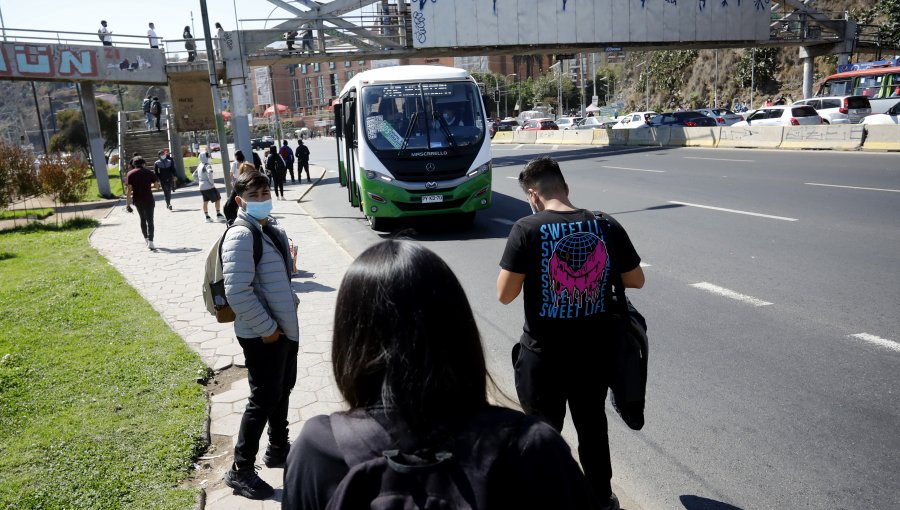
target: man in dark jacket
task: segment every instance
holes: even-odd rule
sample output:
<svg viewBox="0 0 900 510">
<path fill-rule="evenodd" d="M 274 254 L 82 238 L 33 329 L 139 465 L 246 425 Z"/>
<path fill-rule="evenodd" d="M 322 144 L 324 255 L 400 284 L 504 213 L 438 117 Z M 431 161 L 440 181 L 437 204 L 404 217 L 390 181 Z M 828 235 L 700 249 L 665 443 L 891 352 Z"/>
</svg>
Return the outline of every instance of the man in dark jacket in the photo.
<svg viewBox="0 0 900 510">
<path fill-rule="evenodd" d="M 508 305 L 524 290 L 525 321 L 521 337 L 513 352 L 516 390 L 524 412 L 542 417 L 558 431 L 562 430 L 567 403 L 577 432 L 579 456 L 597 508 L 604 510 L 619 509 L 618 500 L 612 492 L 610 482 L 612 476 L 604 402 L 610 381 L 609 365 L 614 359 L 616 342 L 623 333 L 624 324 L 615 317 L 612 287 L 618 272 L 625 287 L 642 288 L 644 280 L 639 257 L 624 229 L 611 217 L 598 218 L 590 211 L 574 207 L 568 197 L 569 190 L 557 163 L 548 156 L 529 161 L 519 176 L 519 182 L 534 213 L 519 220 L 512 228 L 501 260 L 497 286 L 498 300 Z"/>
<path fill-rule="evenodd" d="M 175 168 L 173 160 L 168 155 L 168 151 L 162 150 L 158 152 L 158 159 L 154 164 L 154 170 L 157 178 L 163 190 L 167 209 L 171 211 L 173 209 L 171 205 L 171 199 L 172 185 L 175 178 Z"/>
<path fill-rule="evenodd" d="M 308 182 L 311 182 L 309 166 L 309 162 L 310 152 L 308 147 L 304 143 L 302 139 L 298 139 L 298 146 L 295 151 L 295 154 L 297 162 L 297 175 L 302 181 L 302 172 L 305 170 Z"/>
<path fill-rule="evenodd" d="M 293 164 L 295 159 L 293 151 L 289 148 L 287 140 L 283 140 L 283 144 L 279 152 L 280 155 L 285 164 L 286 168 L 290 175 L 292 183 L 296 183 L 294 176 Z"/>
<path fill-rule="evenodd" d="M 154 216 L 155 202 L 151 188 L 152 184 L 157 180 L 156 174 L 144 166 L 146 161 L 138 156 L 131 161 L 132 170 L 127 173 L 125 181 L 127 187 L 126 196 L 126 211 L 130 213 L 133 211 L 132 205 L 137 209 L 140 221 L 140 227 L 147 246 L 151 250 L 155 250 L 154 239 Z"/>
<path fill-rule="evenodd" d="M 154 96 L 151 101 L 150 108 L 151 113 L 155 119 L 155 123 L 157 131 L 161 130 L 160 124 L 160 120 L 162 111 L 162 107 L 158 97 Z"/>
<path fill-rule="evenodd" d="M 278 151 L 277 147 L 273 145 L 269 150 L 269 155 L 266 161 L 266 169 L 272 177 L 274 185 L 273 185 L 276 196 L 282 200 L 284 200 L 284 184 L 286 177 L 286 167 L 284 162 Z"/>
</svg>

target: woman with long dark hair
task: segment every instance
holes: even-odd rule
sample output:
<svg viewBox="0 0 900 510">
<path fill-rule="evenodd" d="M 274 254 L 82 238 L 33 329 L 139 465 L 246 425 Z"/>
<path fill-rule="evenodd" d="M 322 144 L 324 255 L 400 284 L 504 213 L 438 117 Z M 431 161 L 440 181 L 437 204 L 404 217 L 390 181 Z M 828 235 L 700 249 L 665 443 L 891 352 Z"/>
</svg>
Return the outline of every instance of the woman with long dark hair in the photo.
<svg viewBox="0 0 900 510">
<path fill-rule="evenodd" d="M 324 509 L 331 499 L 351 497 L 362 504 L 375 495 L 356 489 L 350 491 L 344 477 L 374 476 L 358 466 L 393 450 L 402 458 L 428 458 L 429 452 L 449 452 L 458 466 L 452 478 L 471 509 L 590 508 L 585 480 L 566 443 L 549 425 L 519 412 L 488 404 L 488 376 L 480 335 L 470 306 L 461 285 L 447 264 L 431 251 L 412 241 L 387 240 L 368 248 L 346 271 L 337 297 L 332 350 L 333 370 L 337 386 L 349 406 L 349 411 L 309 419 L 289 454 L 284 477 L 283 509 Z"/>
</svg>

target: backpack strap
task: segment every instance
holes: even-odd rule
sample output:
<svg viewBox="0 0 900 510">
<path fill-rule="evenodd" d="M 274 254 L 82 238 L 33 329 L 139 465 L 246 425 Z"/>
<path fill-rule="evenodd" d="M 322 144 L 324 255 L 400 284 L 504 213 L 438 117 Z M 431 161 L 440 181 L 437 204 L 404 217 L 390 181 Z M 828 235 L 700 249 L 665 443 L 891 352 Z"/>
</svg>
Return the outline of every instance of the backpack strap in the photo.
<svg viewBox="0 0 900 510">
<path fill-rule="evenodd" d="M 247 228 L 251 233 L 253 237 L 253 247 L 254 267 L 258 266 L 262 256 L 262 243 L 261 234 L 257 228 L 243 219 L 237 218 L 230 224 L 228 226 L 222 236 L 222 241 L 223 241 L 226 234 L 229 229 L 237 225 Z M 221 260 L 222 254 L 222 242 L 219 242 L 219 260 Z"/>
<path fill-rule="evenodd" d="M 336 443 L 348 466 L 351 467 L 371 459 L 382 456 L 385 449 L 391 446 L 393 440 L 390 435 L 378 421 L 367 413 L 363 408 L 347 412 L 341 412 L 333 413 L 330 417 L 330 422 Z"/>
</svg>

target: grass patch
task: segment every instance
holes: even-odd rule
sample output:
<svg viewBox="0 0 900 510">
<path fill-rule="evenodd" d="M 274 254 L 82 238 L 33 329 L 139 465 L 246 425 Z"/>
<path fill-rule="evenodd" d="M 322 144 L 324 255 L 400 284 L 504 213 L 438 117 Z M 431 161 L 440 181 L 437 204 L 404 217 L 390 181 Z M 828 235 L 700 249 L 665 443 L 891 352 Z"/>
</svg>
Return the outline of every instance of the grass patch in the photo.
<svg viewBox="0 0 900 510">
<path fill-rule="evenodd" d="M 53 214 L 53 209 L 49 208 L 38 208 L 34 209 L 10 210 L 0 211 L 0 220 L 25 218 L 23 219 L 34 219 L 38 220 L 46 218 Z"/>
<path fill-rule="evenodd" d="M 108 167 L 108 176 L 111 192 L 114 195 L 125 196 L 125 191 L 121 177 L 117 166 Z M 90 183 L 88 190 L 82 197 L 80 202 L 92 202 L 106 199 L 99 194 L 97 180 L 94 176 L 89 177 Z"/>
<path fill-rule="evenodd" d="M 197 491 L 178 488 L 199 449 L 205 411 L 203 388 L 194 381 L 207 371 L 200 359 L 169 329 L 154 309 L 88 244 L 87 237 L 95 221 L 81 219 L 57 226 L 33 224 L 0 234 L 0 253 L 10 256 L 0 263 L 0 384 L 0 508 L 45 509 L 123 509 L 138 508 L 185 509 L 193 506 Z"/>
<path fill-rule="evenodd" d="M 195 167 L 199 165 L 199 157 L 183 157 L 185 171 L 187 175 L 190 175 L 190 170 L 189 170 L 192 166 Z M 209 163 L 214 164 L 221 163 L 221 158 L 211 158 Z"/>
</svg>

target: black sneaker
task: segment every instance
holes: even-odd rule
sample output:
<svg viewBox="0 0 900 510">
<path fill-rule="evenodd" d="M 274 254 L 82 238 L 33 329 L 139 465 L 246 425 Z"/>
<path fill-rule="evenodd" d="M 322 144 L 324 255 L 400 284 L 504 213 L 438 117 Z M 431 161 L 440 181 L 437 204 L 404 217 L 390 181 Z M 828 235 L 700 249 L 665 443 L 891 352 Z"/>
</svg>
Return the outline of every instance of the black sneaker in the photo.
<svg viewBox="0 0 900 510">
<path fill-rule="evenodd" d="M 601 510 L 620 510 L 620 506 L 619 501 L 615 494 L 611 492 L 608 502 L 605 506 L 601 507 Z"/>
<path fill-rule="evenodd" d="M 274 490 L 270 485 L 260 478 L 254 469 L 242 470 L 231 469 L 227 471 L 223 478 L 226 485 L 234 490 L 234 493 L 248 498 L 257 500 L 266 499 L 274 495 Z"/>
<path fill-rule="evenodd" d="M 290 449 L 290 443 L 287 443 L 284 447 L 279 447 L 269 444 L 262 458 L 263 463 L 270 468 L 283 467 Z"/>
</svg>

